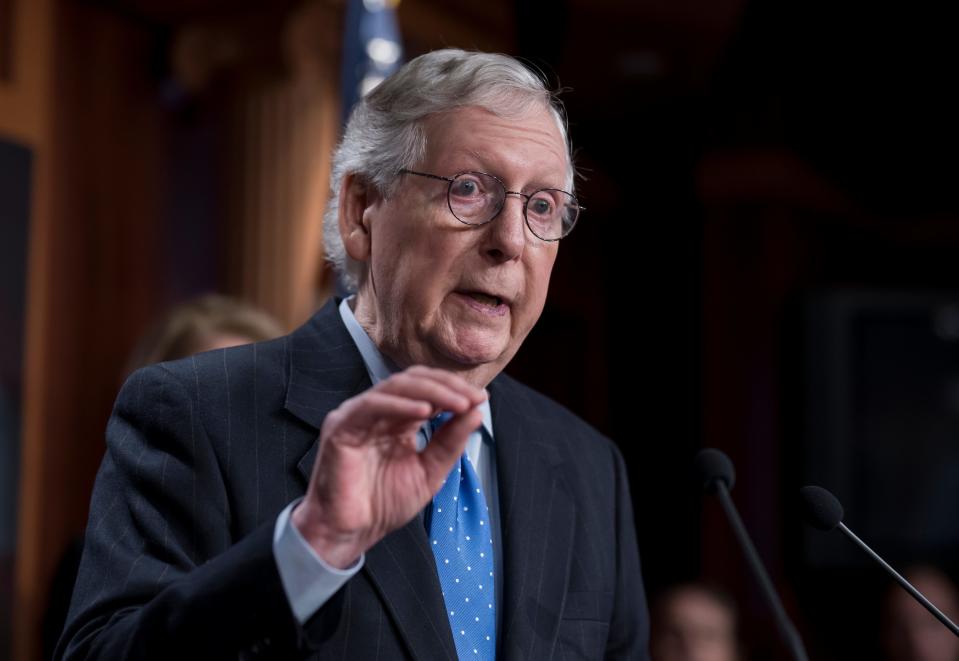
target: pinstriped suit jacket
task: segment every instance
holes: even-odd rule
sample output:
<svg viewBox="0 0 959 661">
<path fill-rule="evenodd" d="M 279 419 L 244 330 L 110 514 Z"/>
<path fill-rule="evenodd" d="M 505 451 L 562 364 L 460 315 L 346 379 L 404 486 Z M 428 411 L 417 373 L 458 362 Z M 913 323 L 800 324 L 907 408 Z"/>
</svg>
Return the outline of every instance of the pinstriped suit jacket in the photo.
<svg viewBox="0 0 959 661">
<path fill-rule="evenodd" d="M 368 551 L 365 566 L 304 627 L 297 624 L 290 611 L 272 554 L 272 530 L 279 511 L 305 491 L 316 453 L 318 430 L 328 411 L 371 385 L 362 361 L 332 301 L 295 333 L 274 341 L 212 352 L 139 370 L 124 384 L 107 429 L 107 450 L 95 485 L 81 568 L 59 653 L 70 659 L 314 658 L 455 660 L 456 655 L 432 555 L 422 523 L 418 517 Z M 502 615 L 499 635 L 500 659 L 646 659 L 648 621 L 623 460 L 614 445 L 564 408 L 502 374 L 490 384 L 501 514 L 503 593 L 497 596 Z"/>
</svg>

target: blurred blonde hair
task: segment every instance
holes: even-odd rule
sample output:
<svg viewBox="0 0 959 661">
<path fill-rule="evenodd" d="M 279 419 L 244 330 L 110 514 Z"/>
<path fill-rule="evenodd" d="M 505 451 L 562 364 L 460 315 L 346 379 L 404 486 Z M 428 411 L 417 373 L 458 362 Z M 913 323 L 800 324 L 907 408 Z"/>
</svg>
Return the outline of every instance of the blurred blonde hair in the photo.
<svg viewBox="0 0 959 661">
<path fill-rule="evenodd" d="M 282 326 L 267 313 L 239 300 L 224 295 L 210 294 L 189 301 L 172 308 L 159 323 L 155 324 L 138 342 L 129 358 L 127 374 L 145 365 L 182 358 L 201 351 L 215 336 L 232 335 L 247 338 L 251 343 L 275 338 L 285 333 Z"/>
</svg>

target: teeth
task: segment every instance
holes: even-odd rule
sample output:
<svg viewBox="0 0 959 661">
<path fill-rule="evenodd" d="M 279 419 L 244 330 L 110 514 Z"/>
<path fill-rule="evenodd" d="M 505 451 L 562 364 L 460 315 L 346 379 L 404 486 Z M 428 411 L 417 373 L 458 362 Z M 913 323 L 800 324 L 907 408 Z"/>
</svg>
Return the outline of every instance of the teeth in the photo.
<svg viewBox="0 0 959 661">
<path fill-rule="evenodd" d="M 485 305 L 493 307 L 499 305 L 500 299 L 482 293 L 476 292 L 470 292 L 469 296 L 475 300 Z"/>
</svg>

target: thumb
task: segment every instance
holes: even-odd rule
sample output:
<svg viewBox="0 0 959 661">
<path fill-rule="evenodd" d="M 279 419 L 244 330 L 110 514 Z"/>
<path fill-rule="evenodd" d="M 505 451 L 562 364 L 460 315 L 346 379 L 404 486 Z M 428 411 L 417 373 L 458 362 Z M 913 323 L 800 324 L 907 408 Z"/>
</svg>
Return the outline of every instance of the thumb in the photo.
<svg viewBox="0 0 959 661">
<path fill-rule="evenodd" d="M 432 436 L 430 442 L 420 454 L 420 458 L 429 484 L 434 494 L 438 491 L 455 463 L 463 455 L 469 435 L 482 425 L 482 414 L 478 406 L 460 414 L 452 415 Z"/>
</svg>

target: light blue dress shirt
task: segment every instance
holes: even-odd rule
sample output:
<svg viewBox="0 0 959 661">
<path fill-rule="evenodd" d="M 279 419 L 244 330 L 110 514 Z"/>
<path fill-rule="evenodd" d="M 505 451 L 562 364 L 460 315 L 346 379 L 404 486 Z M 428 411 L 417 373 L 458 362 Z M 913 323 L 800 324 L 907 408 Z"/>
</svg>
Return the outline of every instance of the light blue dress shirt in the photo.
<svg viewBox="0 0 959 661">
<path fill-rule="evenodd" d="M 353 566 L 343 570 L 328 565 L 311 547 L 292 523 L 291 512 L 301 499 L 297 499 L 286 507 L 277 518 L 274 530 L 273 549 L 282 583 L 293 613 L 302 625 L 363 566 L 365 556 L 361 556 Z M 498 567 L 501 547 L 501 533 L 492 446 L 492 424 L 489 400 L 480 405 L 483 418 L 483 430 L 474 431 L 467 441 L 466 452 L 478 475 L 491 513 L 494 536 L 494 557 Z M 355 317 L 350 306 L 353 296 L 342 301 L 339 307 L 341 317 L 360 353 L 373 385 L 385 379 L 398 370 L 377 348 Z M 421 450 L 428 443 L 429 425 L 424 425 L 418 436 L 418 446 Z M 497 596 L 502 594 L 502 572 L 497 570 Z"/>
</svg>

